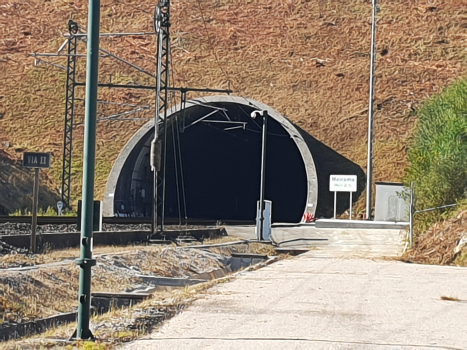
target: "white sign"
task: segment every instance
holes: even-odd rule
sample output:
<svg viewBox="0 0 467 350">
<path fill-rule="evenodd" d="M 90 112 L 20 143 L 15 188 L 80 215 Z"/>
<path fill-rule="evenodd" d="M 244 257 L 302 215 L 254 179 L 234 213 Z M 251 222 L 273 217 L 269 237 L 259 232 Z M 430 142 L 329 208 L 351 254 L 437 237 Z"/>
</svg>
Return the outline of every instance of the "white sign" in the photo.
<svg viewBox="0 0 467 350">
<path fill-rule="evenodd" d="M 62 213 L 64 206 L 64 202 L 60 201 L 57 202 L 58 216 L 61 216 L 62 214 Z"/>
<path fill-rule="evenodd" d="M 329 190 L 332 192 L 356 192 L 357 190 L 357 176 L 355 175 L 330 175 L 330 183 Z"/>
</svg>

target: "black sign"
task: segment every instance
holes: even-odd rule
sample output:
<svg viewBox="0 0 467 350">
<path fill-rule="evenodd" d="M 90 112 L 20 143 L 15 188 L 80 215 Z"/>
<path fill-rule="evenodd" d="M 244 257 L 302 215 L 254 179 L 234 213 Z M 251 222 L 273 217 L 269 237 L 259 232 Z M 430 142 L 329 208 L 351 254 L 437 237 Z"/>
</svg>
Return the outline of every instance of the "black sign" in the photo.
<svg viewBox="0 0 467 350">
<path fill-rule="evenodd" d="M 34 168 L 50 168 L 51 158 L 51 154 L 49 153 L 40 153 L 27 152 L 23 153 L 23 164 L 25 167 Z"/>
</svg>

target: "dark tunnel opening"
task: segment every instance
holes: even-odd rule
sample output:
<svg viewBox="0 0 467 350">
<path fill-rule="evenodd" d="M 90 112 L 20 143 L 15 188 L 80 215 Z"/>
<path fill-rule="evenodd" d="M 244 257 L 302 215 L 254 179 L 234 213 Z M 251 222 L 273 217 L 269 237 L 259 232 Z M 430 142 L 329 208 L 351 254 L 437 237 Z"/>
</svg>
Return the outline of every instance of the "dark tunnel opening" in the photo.
<svg viewBox="0 0 467 350">
<path fill-rule="evenodd" d="M 268 131 L 265 199 L 272 200 L 272 222 L 297 223 L 309 217 L 332 217 L 334 201 L 333 194 L 329 189 L 329 175 L 357 175 L 358 186 L 352 202 L 357 201 L 365 186 L 365 174 L 359 166 L 319 141 L 270 107 L 254 100 L 231 96 L 213 96 L 189 101 L 182 111 L 178 105 L 172 109 L 167 120 L 167 150 L 165 218 L 178 219 L 183 222 L 185 217 L 189 219 L 254 221 L 256 214 L 256 203 L 259 197 L 261 158 L 262 118 L 253 120 L 250 115 L 253 110 L 268 110 L 270 114 Z M 150 122 L 141 128 L 125 146 L 116 161 L 108 180 L 104 200 L 104 211 L 106 215 L 125 215 L 150 217 L 152 209 L 153 177 L 149 162 L 150 145 L 154 135 L 154 124 Z M 338 193 L 337 214 L 341 214 L 349 208 L 349 193 Z M 158 180 L 158 204 L 162 203 L 162 180 Z M 163 214 L 159 204 L 158 215 Z M 164 137 L 161 130 L 159 138 Z"/>
<path fill-rule="evenodd" d="M 175 114 L 168 119 L 165 218 L 190 218 L 216 220 L 254 220 L 256 216 L 256 203 L 259 198 L 261 161 L 262 119 L 253 120 L 249 114 L 257 108 L 231 103 L 213 103 L 189 108 Z M 268 124 L 265 198 L 272 201 L 272 222 L 284 222 L 295 223 L 300 222 L 306 206 L 307 196 L 307 178 L 304 162 L 295 142 L 281 124 L 272 118 L 268 118 Z M 150 198 L 152 198 L 152 173 L 149 166 L 149 155 L 145 155 L 137 171 L 144 173 L 132 191 L 133 203 L 129 205 L 137 215 L 150 216 Z M 117 186 L 123 190 L 128 179 L 121 177 Z M 162 202 L 162 181 L 159 181 L 158 202 Z M 147 134 L 146 145 L 153 136 Z M 140 195 L 144 187 L 144 198 Z M 160 205 L 158 211 L 161 216 Z"/>
</svg>

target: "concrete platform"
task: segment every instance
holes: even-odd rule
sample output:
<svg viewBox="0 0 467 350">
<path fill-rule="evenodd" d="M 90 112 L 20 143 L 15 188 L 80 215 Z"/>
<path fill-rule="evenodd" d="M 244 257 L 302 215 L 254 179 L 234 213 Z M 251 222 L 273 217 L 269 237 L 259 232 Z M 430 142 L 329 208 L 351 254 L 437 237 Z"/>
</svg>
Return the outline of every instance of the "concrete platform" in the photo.
<svg viewBox="0 0 467 350">
<path fill-rule="evenodd" d="M 285 226 L 277 226 L 272 228 L 272 239 L 281 247 L 307 247 L 313 250 L 309 253 L 314 256 L 325 257 L 348 258 L 352 257 L 369 258 L 393 257 L 398 256 L 402 253 L 406 236 L 406 232 L 398 229 L 348 229 L 318 228 L 313 225 L 302 225 L 293 227 Z M 226 229 L 228 235 L 246 239 L 255 239 L 255 228 L 250 226 L 228 226 Z"/>
<path fill-rule="evenodd" d="M 320 219 L 315 222 L 315 226 L 318 228 L 339 228 L 344 229 L 348 228 L 359 229 L 405 229 L 409 224 L 409 222 L 401 222 L 379 221 L 353 220 L 336 219 Z"/>
</svg>

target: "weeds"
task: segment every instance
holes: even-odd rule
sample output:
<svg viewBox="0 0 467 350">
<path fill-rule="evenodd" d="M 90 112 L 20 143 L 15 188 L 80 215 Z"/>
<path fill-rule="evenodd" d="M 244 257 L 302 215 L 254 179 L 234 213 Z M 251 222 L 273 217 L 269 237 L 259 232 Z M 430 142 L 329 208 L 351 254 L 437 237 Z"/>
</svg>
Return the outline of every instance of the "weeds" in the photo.
<svg viewBox="0 0 467 350">
<path fill-rule="evenodd" d="M 45 211 L 43 208 L 39 208 L 38 215 L 39 216 L 57 216 L 57 212 L 54 207 L 49 206 Z M 32 212 L 31 212 L 26 209 L 22 210 L 23 209 L 17 209 L 16 211 L 10 214 L 10 216 L 31 216 L 32 214 Z"/>
<path fill-rule="evenodd" d="M 419 118 L 414 135 L 411 140 L 408 155 L 410 166 L 407 170 L 406 185 L 414 181 L 417 209 L 431 208 L 447 204 L 452 204 L 466 197 L 467 179 L 467 78 L 463 78 L 449 87 L 441 94 L 427 101 L 421 108 L 418 113 Z M 449 218 L 452 214 L 452 210 L 432 212 L 418 216 L 416 230 L 421 232 L 427 229 L 432 223 Z"/>
</svg>

